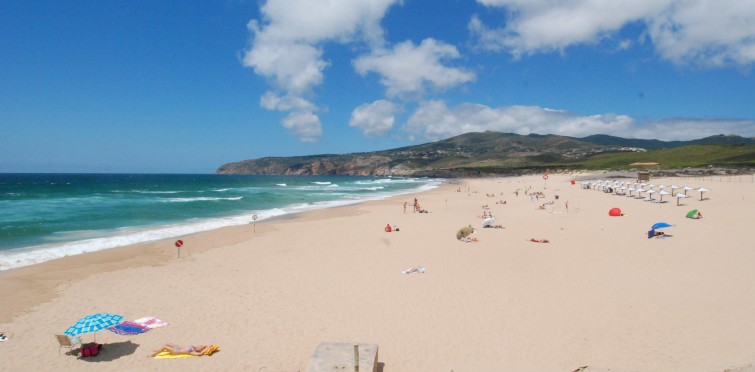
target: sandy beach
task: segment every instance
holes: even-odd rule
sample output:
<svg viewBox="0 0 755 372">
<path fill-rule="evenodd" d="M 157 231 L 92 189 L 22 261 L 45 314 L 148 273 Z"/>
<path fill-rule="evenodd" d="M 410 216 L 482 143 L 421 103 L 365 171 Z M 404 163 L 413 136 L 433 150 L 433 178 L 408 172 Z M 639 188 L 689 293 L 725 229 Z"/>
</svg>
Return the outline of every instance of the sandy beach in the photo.
<svg viewBox="0 0 755 372">
<path fill-rule="evenodd" d="M 584 371 L 755 371 L 755 229 L 755 184 L 752 176 L 652 179 L 652 183 L 709 188 L 703 196 L 693 190 L 677 207 L 677 199 L 667 195 L 660 204 L 580 188 L 580 179 L 603 179 L 599 174 L 552 174 L 546 183 L 541 176 L 453 180 L 432 191 L 318 211 L 182 237 L 185 244 L 178 259 L 173 239 L 66 258 L 0 273 L 0 330 L 12 336 L 0 345 L 0 371 L 106 370 L 111 371 L 302 371 L 320 342 L 377 343 L 381 371 L 573 371 L 586 365 Z M 82 316 L 100 312 L 119 313 L 129 320 L 155 316 L 170 324 L 139 335 L 123 336 L 105 330 L 96 333 L 96 341 L 105 345 L 100 357 L 83 359 L 60 352 L 55 337 Z M 220 351 L 210 357 L 158 360 L 147 357 L 150 351 L 166 343 L 220 345 Z M 663 230 L 674 237 L 647 239 L 647 232 L 656 221 L 674 225 Z M 471 224 L 478 242 L 466 243 L 455 239 L 456 231 Z M 503 228 L 480 229 L 483 212 L 492 213 Z M 703 219 L 684 218 L 690 209 L 700 209 Z M 416 197 L 426 213 L 414 213 L 410 205 Z M 421 265 L 425 273 L 402 274 L 402 270 Z M 621 207 L 624 217 L 608 217 L 608 210 Z M 397 225 L 401 231 L 385 233 L 385 224 Z M 543 192 L 538 201 L 524 193 Z M 93 341 L 94 333 L 82 335 L 83 342 Z M 549 243 L 532 243 L 532 239 L 547 239 Z"/>
</svg>

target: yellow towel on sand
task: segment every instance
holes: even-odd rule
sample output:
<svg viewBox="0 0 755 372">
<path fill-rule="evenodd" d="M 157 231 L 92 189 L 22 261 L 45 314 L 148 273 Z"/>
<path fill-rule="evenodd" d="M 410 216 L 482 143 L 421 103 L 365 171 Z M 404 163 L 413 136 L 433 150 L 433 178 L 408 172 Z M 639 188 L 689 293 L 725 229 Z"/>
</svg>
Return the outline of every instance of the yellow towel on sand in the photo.
<svg viewBox="0 0 755 372">
<path fill-rule="evenodd" d="M 163 351 L 154 356 L 155 359 L 169 359 L 180 358 L 195 357 L 199 355 L 187 354 L 172 354 L 168 351 Z M 206 349 L 201 355 L 211 355 L 215 352 L 219 350 L 219 345 L 212 345 Z"/>
</svg>

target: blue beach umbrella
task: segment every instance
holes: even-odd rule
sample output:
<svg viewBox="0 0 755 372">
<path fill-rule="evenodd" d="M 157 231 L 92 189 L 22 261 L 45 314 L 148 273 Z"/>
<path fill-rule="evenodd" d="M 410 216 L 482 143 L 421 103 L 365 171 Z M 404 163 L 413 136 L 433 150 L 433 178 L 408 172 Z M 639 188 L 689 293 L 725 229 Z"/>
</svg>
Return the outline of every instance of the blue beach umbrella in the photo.
<svg viewBox="0 0 755 372">
<path fill-rule="evenodd" d="M 68 328 L 63 334 L 70 336 L 75 336 L 86 333 L 98 331 L 117 324 L 123 319 L 122 315 L 106 313 L 100 313 L 87 316 L 80 319 L 73 325 Z M 95 339 L 96 341 L 96 334 Z"/>
<path fill-rule="evenodd" d="M 653 230 L 663 228 L 670 227 L 673 225 L 663 222 L 659 222 L 655 224 L 650 228 L 653 229 Z"/>
</svg>

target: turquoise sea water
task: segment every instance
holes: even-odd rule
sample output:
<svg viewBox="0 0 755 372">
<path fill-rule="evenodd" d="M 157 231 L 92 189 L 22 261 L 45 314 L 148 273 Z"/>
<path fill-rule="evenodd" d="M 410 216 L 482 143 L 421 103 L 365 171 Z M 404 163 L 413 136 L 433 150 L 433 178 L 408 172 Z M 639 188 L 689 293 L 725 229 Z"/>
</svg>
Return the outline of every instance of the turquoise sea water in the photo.
<svg viewBox="0 0 755 372">
<path fill-rule="evenodd" d="M 348 176 L 263 176 L 241 175 L 159 175 L 137 174 L 0 174 L 0 270 L 29 265 L 61 257 L 214 229 L 221 227 L 251 223 L 255 214 L 260 222 L 267 218 L 316 209 L 343 205 L 420 191 L 435 187 L 443 181 L 438 179 L 362 177 Z"/>
</svg>

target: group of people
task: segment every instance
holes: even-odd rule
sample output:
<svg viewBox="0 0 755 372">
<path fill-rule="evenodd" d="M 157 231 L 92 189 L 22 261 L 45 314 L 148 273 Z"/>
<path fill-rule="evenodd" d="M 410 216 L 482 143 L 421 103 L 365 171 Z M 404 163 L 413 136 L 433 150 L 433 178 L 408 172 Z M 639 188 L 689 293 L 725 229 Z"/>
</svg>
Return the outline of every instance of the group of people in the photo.
<svg viewBox="0 0 755 372">
<path fill-rule="evenodd" d="M 545 198 L 545 196 L 543 192 L 537 192 L 527 193 L 527 192 L 525 193 L 529 196 L 530 200 L 539 201 L 540 198 Z"/>
<path fill-rule="evenodd" d="M 418 202 L 417 198 L 414 198 L 414 201 L 412 205 L 414 209 L 413 212 L 416 213 L 430 213 L 426 210 L 422 209 L 419 203 Z M 404 213 L 406 213 L 407 206 L 409 205 L 408 202 L 404 202 L 403 206 L 404 210 L 403 208 Z"/>
</svg>

